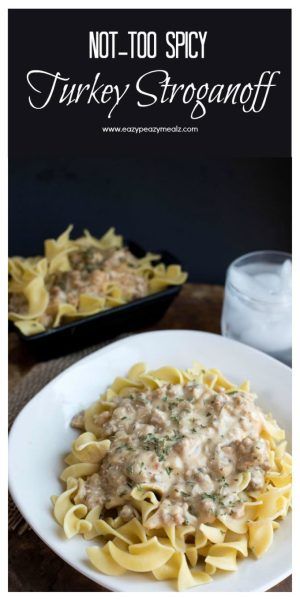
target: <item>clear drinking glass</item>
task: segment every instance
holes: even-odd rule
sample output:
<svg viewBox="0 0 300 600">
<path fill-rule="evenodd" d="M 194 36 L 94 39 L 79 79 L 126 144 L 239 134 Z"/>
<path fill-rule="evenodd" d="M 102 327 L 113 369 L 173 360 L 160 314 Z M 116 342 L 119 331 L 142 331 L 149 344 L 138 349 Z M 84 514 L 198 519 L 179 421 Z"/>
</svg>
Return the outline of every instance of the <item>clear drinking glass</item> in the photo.
<svg viewBox="0 0 300 600">
<path fill-rule="evenodd" d="M 291 255 L 287 253 L 274 251 L 259 251 L 247 254 L 237 259 L 229 266 L 226 276 L 225 293 L 221 323 L 221 329 L 223 335 L 240 341 L 263 351 L 287 364 L 291 364 L 292 350 L 292 266 Z"/>
</svg>

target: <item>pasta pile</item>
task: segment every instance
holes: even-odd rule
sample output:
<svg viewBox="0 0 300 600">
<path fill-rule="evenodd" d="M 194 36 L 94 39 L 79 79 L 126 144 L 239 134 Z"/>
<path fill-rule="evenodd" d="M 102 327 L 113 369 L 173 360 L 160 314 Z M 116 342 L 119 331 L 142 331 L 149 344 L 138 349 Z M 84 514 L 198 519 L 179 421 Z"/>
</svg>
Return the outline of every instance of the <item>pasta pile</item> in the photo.
<svg viewBox="0 0 300 600">
<path fill-rule="evenodd" d="M 9 259 L 9 318 L 24 335 L 33 335 L 58 326 L 63 323 L 95 314 L 101 311 L 127 303 L 136 298 L 158 292 L 167 287 L 184 283 L 187 277 L 179 265 L 166 265 L 158 262 L 161 256 L 149 253 L 138 260 L 123 244 L 123 237 L 116 234 L 114 228 L 109 229 L 100 239 L 93 237 L 88 230 L 84 230 L 84 235 L 77 239 L 70 239 L 71 225 L 58 238 L 46 240 L 44 246 L 44 256 L 28 258 L 14 257 Z"/>
<path fill-rule="evenodd" d="M 169 366 L 149 372 L 144 364 L 140 363 L 133 366 L 126 377 L 118 377 L 99 400 L 83 413 L 83 432 L 73 443 L 71 452 L 65 459 L 67 466 L 60 477 L 67 487 L 61 495 L 52 497 L 55 518 L 63 528 L 67 539 L 81 533 L 86 540 L 96 539 L 101 542 L 87 548 L 88 557 L 95 568 L 105 574 L 118 576 L 127 572 L 151 572 L 156 580 L 174 580 L 179 591 L 201 584 L 209 583 L 216 572 L 236 572 L 239 560 L 247 556 L 249 551 L 258 559 L 271 547 L 274 531 L 280 527 L 280 520 L 286 516 L 291 504 L 291 456 L 286 450 L 285 434 L 270 415 L 264 415 L 264 425 L 260 435 L 267 445 L 270 468 L 266 473 L 263 489 L 247 489 L 251 477 L 247 471 L 240 473 L 236 489 L 244 508 L 244 515 L 237 517 L 227 514 L 216 516 L 213 522 L 207 522 L 177 525 L 173 523 L 157 528 L 150 528 L 150 521 L 161 504 L 163 491 L 149 481 L 134 486 L 124 498 L 121 494 L 114 502 L 105 504 L 104 515 L 101 506 L 94 506 L 90 511 L 84 502 L 79 502 L 78 494 L 86 478 L 98 472 L 103 458 L 109 456 L 112 440 L 103 436 L 100 423 L 104 421 L 103 414 L 110 413 L 118 407 L 118 399 L 130 397 L 134 392 L 145 393 L 180 385 L 199 384 L 212 394 L 249 394 L 249 381 L 237 386 L 229 381 L 216 369 L 206 369 L 199 363 L 184 371 Z M 123 520 L 121 509 L 128 501 L 135 508 L 135 516 L 129 520 Z M 114 507 L 114 514 L 110 512 L 110 506 Z"/>
</svg>

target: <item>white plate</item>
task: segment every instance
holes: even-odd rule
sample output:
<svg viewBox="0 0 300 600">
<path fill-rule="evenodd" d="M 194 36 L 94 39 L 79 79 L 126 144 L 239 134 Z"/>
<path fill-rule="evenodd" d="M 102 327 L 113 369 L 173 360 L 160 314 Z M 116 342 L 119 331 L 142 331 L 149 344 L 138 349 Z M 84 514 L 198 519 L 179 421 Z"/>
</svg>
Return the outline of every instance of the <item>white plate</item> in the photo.
<svg viewBox="0 0 300 600">
<path fill-rule="evenodd" d="M 173 330 L 144 333 L 132 336 L 112 344 L 88 356 L 66 370 L 52 381 L 29 402 L 16 419 L 10 434 L 9 453 L 10 490 L 14 500 L 27 522 L 47 545 L 70 565 L 94 581 L 113 591 L 174 591 L 174 582 L 159 582 L 147 574 L 127 574 L 121 577 L 110 577 L 97 572 L 88 562 L 85 549 L 88 545 L 94 545 L 95 541 L 87 542 L 80 535 L 68 541 L 64 538 L 63 531 L 53 520 L 50 496 L 61 492 L 59 478 L 63 465 L 62 460 L 76 434 L 69 426 L 72 415 L 90 405 L 117 375 L 124 374 L 136 362 L 145 361 L 151 369 L 168 364 L 183 368 L 190 366 L 194 360 L 199 360 L 209 367 L 217 367 L 236 383 L 249 377 L 253 389 L 259 394 L 259 403 L 265 412 L 271 412 L 285 430 L 289 441 L 291 437 L 291 370 L 279 362 L 247 346 L 220 336 L 196 331 Z M 289 575 L 291 571 L 291 517 L 289 516 L 275 533 L 273 545 L 267 554 L 259 561 L 249 558 L 242 560 L 236 573 L 216 576 L 212 583 L 194 589 L 190 591 L 239 591 L 256 592 L 268 589 Z"/>
</svg>

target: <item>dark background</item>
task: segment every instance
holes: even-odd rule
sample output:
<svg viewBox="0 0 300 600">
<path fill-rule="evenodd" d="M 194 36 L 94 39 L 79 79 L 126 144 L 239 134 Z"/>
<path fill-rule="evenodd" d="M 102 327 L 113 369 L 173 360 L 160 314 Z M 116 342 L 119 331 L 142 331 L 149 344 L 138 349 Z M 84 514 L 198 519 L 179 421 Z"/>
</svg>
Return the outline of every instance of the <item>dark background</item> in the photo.
<svg viewBox="0 0 300 600">
<path fill-rule="evenodd" d="M 290 251 L 291 223 L 291 186 L 290 159 L 165 159 L 114 159 L 32 161 L 16 163 L 10 168 L 10 253 L 36 254 L 41 251 L 44 238 L 56 236 L 72 221 L 75 226 L 74 234 L 79 234 L 85 226 L 98 236 L 114 224 L 119 232 L 139 243 L 148 250 L 167 249 L 175 254 L 189 271 L 191 281 L 223 283 L 227 263 L 242 253 L 260 249 L 273 249 Z"/>
<path fill-rule="evenodd" d="M 167 249 L 177 255 L 189 272 L 191 281 L 223 283 L 227 264 L 239 254 L 258 249 L 291 250 L 290 44 L 290 10 L 9 10 L 9 253 L 28 255 L 41 252 L 43 240 L 48 237 L 55 237 L 72 221 L 75 226 L 75 236 L 86 226 L 99 236 L 113 224 L 122 235 L 137 241 L 148 250 Z M 115 110 L 110 120 L 106 119 L 107 110 L 100 106 L 80 104 L 70 106 L 51 104 L 41 111 L 33 110 L 28 103 L 29 89 L 25 74 L 31 69 L 42 69 L 70 76 L 73 82 L 90 82 L 97 71 L 101 71 L 105 82 L 134 82 L 145 71 L 165 67 L 176 82 L 256 82 L 263 70 L 281 70 L 278 87 L 271 91 L 266 108 L 259 114 L 243 114 L 239 107 L 211 104 L 204 119 L 190 121 L 190 105 L 162 105 L 142 110 L 137 108 L 134 94 Z M 130 29 L 155 30 L 160 34 L 168 30 L 208 30 L 205 61 L 162 59 L 133 61 L 125 57 L 104 61 L 88 60 L 88 30 L 118 29 L 121 33 Z M 199 134 L 100 135 L 101 125 L 164 125 L 199 126 Z"/>
</svg>

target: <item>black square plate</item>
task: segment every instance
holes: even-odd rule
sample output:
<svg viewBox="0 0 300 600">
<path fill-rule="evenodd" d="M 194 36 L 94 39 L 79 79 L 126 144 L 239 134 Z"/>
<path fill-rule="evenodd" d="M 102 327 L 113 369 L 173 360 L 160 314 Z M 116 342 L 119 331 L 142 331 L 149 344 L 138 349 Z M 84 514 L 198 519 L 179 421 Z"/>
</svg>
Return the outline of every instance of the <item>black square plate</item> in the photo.
<svg viewBox="0 0 300 600">
<path fill-rule="evenodd" d="M 16 327 L 12 326 L 31 352 L 40 360 L 45 360 L 67 354 L 111 338 L 126 332 L 130 332 L 153 324 L 161 318 L 182 287 L 181 285 L 172 285 L 161 291 L 130 302 L 120 306 L 105 310 L 96 314 L 66 323 L 60 326 L 32 336 L 23 335 Z M 166 251 L 158 251 L 161 257 L 159 261 L 167 265 L 179 263 L 178 258 Z M 125 244 L 135 256 L 140 257 L 145 256 L 145 251 L 138 245 L 128 240 Z"/>
</svg>

